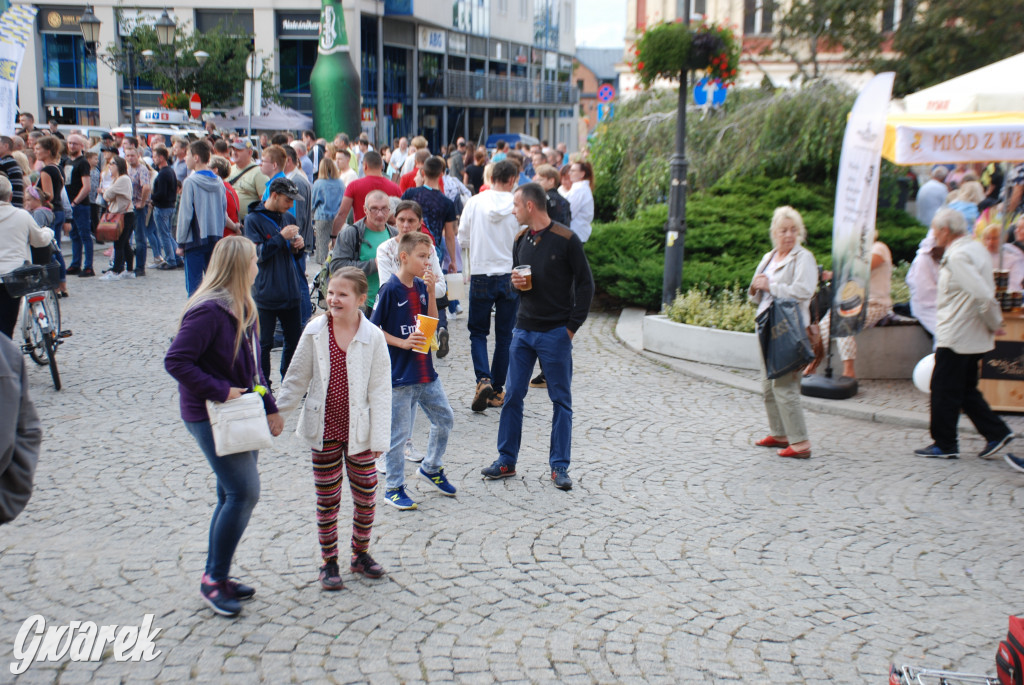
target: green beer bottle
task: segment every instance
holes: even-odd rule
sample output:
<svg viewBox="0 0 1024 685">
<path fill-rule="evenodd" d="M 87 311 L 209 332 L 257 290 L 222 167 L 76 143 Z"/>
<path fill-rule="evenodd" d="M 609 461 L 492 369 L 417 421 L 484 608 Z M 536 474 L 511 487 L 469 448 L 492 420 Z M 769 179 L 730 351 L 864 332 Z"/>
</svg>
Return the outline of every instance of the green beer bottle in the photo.
<svg viewBox="0 0 1024 685">
<path fill-rule="evenodd" d="M 360 77 L 351 57 L 345 21 L 340 0 L 323 0 L 319 28 L 318 56 L 310 76 L 310 87 L 312 99 L 314 126 L 317 136 L 331 141 L 337 133 L 345 132 L 354 140 L 361 131 L 360 88 Z"/>
</svg>

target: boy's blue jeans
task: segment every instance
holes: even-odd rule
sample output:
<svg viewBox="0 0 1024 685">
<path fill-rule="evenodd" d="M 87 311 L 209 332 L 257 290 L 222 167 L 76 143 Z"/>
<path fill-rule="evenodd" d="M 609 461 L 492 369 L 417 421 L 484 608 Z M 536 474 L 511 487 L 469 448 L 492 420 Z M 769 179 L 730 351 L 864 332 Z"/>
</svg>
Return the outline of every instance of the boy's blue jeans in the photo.
<svg viewBox="0 0 1024 685">
<path fill-rule="evenodd" d="M 386 489 L 400 488 L 405 482 L 404 468 L 405 462 L 404 450 L 406 439 L 412 436 L 414 408 L 418 403 L 431 423 L 426 455 L 421 465 L 424 472 L 435 473 L 443 466 L 442 460 L 453 424 L 454 415 L 439 378 L 427 383 L 396 387 L 392 389 L 391 445 L 386 457 Z"/>
</svg>

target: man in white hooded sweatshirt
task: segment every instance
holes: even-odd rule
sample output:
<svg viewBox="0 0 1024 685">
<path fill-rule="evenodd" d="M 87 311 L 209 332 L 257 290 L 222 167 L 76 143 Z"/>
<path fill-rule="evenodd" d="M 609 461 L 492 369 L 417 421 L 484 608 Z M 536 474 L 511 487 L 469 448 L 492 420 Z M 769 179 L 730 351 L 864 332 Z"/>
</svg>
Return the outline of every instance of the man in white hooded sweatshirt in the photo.
<svg viewBox="0 0 1024 685">
<path fill-rule="evenodd" d="M 472 357 L 477 385 L 471 409 L 481 413 L 488 407 L 502 407 L 512 333 L 518 310 L 519 292 L 512 287 L 513 245 L 520 227 L 514 213 L 513 193 L 518 177 L 518 168 L 508 160 L 494 164 L 490 189 L 468 199 L 462 214 L 458 237 L 460 247 L 469 250 L 469 265 L 471 274 L 468 319 Z M 488 365 L 487 346 L 492 307 L 494 311 L 495 345 L 492 362 Z"/>
</svg>

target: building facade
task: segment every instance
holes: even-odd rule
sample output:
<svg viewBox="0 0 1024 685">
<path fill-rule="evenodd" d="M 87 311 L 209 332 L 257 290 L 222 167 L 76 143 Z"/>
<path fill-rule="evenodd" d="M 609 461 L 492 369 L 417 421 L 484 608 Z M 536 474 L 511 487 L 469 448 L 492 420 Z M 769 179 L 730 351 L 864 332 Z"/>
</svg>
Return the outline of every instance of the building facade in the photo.
<svg viewBox="0 0 1024 685">
<path fill-rule="evenodd" d="M 573 78 L 579 93 L 579 107 L 581 118 L 580 127 L 587 129 L 580 133 L 592 134 L 600 122 L 610 119 L 613 112 L 614 103 L 600 103 L 598 97 L 600 88 L 606 85 L 611 86 L 617 95 L 619 84 L 619 76 L 615 67 L 622 57 L 622 50 L 618 48 L 581 48 L 577 49 L 576 60 Z"/>
<path fill-rule="evenodd" d="M 491 133 L 511 131 L 572 145 L 576 138 L 578 92 L 571 78 L 575 45 L 575 0 L 344 0 L 343 7 L 353 60 L 360 72 L 363 129 L 380 141 L 417 134 L 427 136 L 433 150 L 462 136 L 482 141 Z M 159 0 L 95 0 L 92 9 L 101 22 L 100 51 L 129 34 L 136 22 L 155 22 L 165 8 L 176 22 L 201 31 L 226 30 L 252 36 L 257 54 L 270 58 L 285 104 L 305 113 L 312 113 L 309 78 L 317 53 L 320 0 L 176 0 L 172 5 Z M 80 0 L 39 4 L 34 41 L 27 49 L 19 80 L 19 106 L 43 121 L 53 115 L 63 123 L 113 126 L 129 121 L 127 77 L 115 73 L 88 52 L 78 23 L 85 6 Z M 136 82 L 136 108 L 156 107 L 161 94 L 142 82 Z"/>
<path fill-rule="evenodd" d="M 775 28 L 775 19 L 786 5 L 786 0 L 626 0 L 626 46 L 623 60 L 618 66 L 623 97 L 637 94 L 641 89 L 637 78 L 627 65 L 633 58 L 633 41 L 649 26 L 662 21 L 674 21 L 683 2 L 689 2 L 691 21 L 705 20 L 731 26 L 743 45 L 737 86 L 758 86 L 767 78 L 774 87 L 786 87 L 792 83 L 797 71 L 793 63 L 783 56 L 771 52 Z M 854 71 L 842 52 L 825 51 L 818 55 L 822 68 L 827 75 L 844 81 L 855 87 L 860 87 L 870 79 L 870 73 Z M 879 32 L 892 31 L 903 21 L 911 6 L 909 0 L 886 0 L 879 22 Z"/>
</svg>

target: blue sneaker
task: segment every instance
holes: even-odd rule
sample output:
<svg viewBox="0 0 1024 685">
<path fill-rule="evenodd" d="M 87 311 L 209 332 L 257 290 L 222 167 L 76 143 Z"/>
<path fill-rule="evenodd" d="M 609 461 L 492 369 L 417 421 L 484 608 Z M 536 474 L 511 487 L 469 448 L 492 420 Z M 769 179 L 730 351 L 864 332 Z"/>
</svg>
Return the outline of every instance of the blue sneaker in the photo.
<svg viewBox="0 0 1024 685">
<path fill-rule="evenodd" d="M 1012 468 L 1021 472 L 1024 472 L 1024 460 L 1010 453 L 1003 454 L 1004 461 Z"/>
<path fill-rule="evenodd" d="M 933 444 L 927 447 L 915 450 L 914 454 L 919 457 L 936 458 L 956 459 L 959 457 L 959 453 L 955 451 L 944 450 Z"/>
<path fill-rule="evenodd" d="M 489 466 L 481 469 L 481 473 L 486 479 L 493 480 L 503 478 L 512 477 L 516 475 L 515 466 L 509 466 L 501 464 L 500 460 L 497 460 Z"/>
<path fill-rule="evenodd" d="M 421 465 L 417 470 L 417 474 L 432 484 L 443 494 L 453 498 L 456 494 L 456 488 L 450 484 L 444 472 L 443 467 L 434 473 L 425 472 Z"/>
<path fill-rule="evenodd" d="M 201 583 L 201 597 L 216 613 L 228 617 L 236 617 L 241 611 L 241 605 L 239 601 L 234 595 L 233 589 L 229 586 L 228 581 L 212 582 L 204 573 Z"/>
<path fill-rule="evenodd" d="M 418 505 L 406 494 L 404 486 L 396 488 L 390 488 L 385 490 L 384 498 L 386 502 L 401 510 L 409 510 L 416 509 Z"/>
<path fill-rule="evenodd" d="M 1014 438 L 1015 435 L 1012 431 L 1000 439 L 988 442 L 983 450 L 978 455 L 979 458 L 985 459 L 989 459 L 993 457 Z"/>
</svg>

